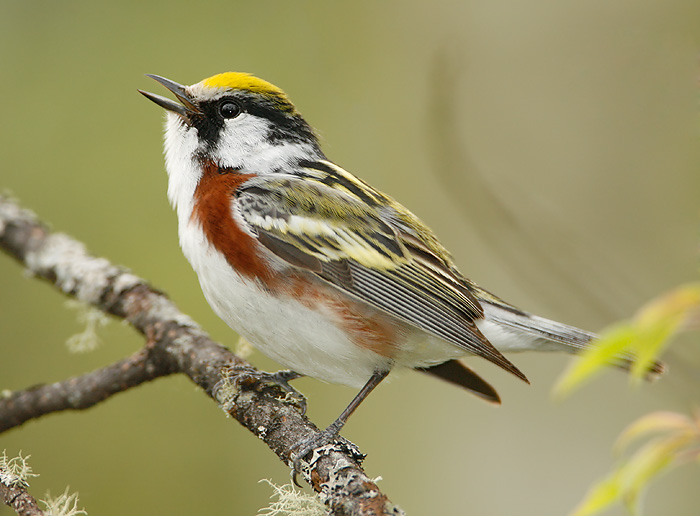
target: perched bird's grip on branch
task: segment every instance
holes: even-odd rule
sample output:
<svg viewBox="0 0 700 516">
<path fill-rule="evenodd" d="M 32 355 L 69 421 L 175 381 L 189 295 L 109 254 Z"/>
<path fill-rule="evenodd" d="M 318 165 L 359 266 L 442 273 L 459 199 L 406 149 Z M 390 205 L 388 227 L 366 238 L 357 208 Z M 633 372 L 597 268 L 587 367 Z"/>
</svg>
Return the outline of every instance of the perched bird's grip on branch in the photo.
<svg viewBox="0 0 700 516">
<path fill-rule="evenodd" d="M 164 295 L 127 270 L 113 265 L 108 260 L 91 256 L 82 244 L 66 235 L 52 232 L 30 212 L 8 197 L 0 195 L 0 248 L 23 264 L 31 274 L 49 282 L 66 294 L 126 321 L 149 340 L 147 344 L 133 355 L 115 363 L 79 377 L 11 393 L 0 399 L 0 432 L 16 427 L 27 421 L 57 411 L 86 409 L 118 393 L 159 377 L 183 372 L 238 421 L 264 442 L 287 464 L 291 464 L 293 447 L 320 432 L 302 413 L 296 404 L 284 401 L 285 392 L 280 392 L 278 397 L 270 396 L 268 387 L 250 375 L 253 366 L 214 341 Z M 361 454 L 342 442 L 316 450 L 311 461 L 301 472 L 334 515 L 402 515 L 402 511 L 388 500 L 361 468 L 358 461 Z"/>
</svg>

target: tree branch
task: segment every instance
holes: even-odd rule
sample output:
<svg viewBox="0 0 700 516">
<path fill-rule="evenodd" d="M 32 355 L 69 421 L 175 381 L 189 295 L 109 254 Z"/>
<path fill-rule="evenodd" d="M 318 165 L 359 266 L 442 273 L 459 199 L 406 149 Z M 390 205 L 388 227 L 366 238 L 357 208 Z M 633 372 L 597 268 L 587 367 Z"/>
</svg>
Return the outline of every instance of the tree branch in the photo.
<svg viewBox="0 0 700 516">
<path fill-rule="evenodd" d="M 27 421 L 54 412 L 71 409 L 76 410 L 87 409 L 115 394 L 172 372 L 159 365 L 150 352 L 152 345 L 127 358 L 88 374 L 47 385 L 39 385 L 26 390 L 11 392 L 4 396 L 0 402 L 0 432 L 16 427 Z"/>
<path fill-rule="evenodd" d="M 29 494 L 23 486 L 8 486 L 0 482 L 0 500 L 6 505 L 12 508 L 19 516 L 44 516 L 45 512 L 40 509 L 35 498 Z"/>
<path fill-rule="evenodd" d="M 148 339 L 147 345 L 133 356 L 83 376 L 10 394 L 0 401 L 0 431 L 12 428 L 26 421 L 51 412 L 70 409 L 85 409 L 117 393 L 158 377 L 174 373 L 184 373 L 232 416 L 264 442 L 290 467 L 294 445 L 318 433 L 319 429 L 301 414 L 298 406 L 286 399 L 287 392 L 269 385 L 249 373 L 256 371 L 253 366 L 214 341 L 187 316 L 180 312 L 167 297 L 127 270 L 113 265 L 107 259 L 90 256 L 81 243 L 63 234 L 50 232 L 34 215 L 6 197 L 0 196 L 0 247 L 25 265 L 30 273 L 49 282 L 68 295 L 127 321 Z M 362 455 L 351 443 L 341 438 L 337 443 L 317 449 L 309 462 L 304 463 L 302 474 L 335 516 L 402 515 L 402 511 L 392 504 L 360 467 Z"/>
</svg>

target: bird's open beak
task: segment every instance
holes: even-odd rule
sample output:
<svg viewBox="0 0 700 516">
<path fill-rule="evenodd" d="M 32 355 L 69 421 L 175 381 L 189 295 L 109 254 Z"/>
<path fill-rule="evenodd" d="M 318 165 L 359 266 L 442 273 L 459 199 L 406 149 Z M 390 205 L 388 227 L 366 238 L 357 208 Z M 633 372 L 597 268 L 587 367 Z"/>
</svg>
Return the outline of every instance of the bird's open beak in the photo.
<svg viewBox="0 0 700 516">
<path fill-rule="evenodd" d="M 145 75 L 155 80 L 164 86 L 173 93 L 180 103 L 175 102 L 172 100 L 162 96 L 141 90 L 138 91 L 153 102 L 166 109 L 182 116 L 188 120 L 192 115 L 200 113 L 200 111 L 195 104 L 193 104 L 185 90 L 184 86 L 163 77 L 150 74 Z"/>
</svg>

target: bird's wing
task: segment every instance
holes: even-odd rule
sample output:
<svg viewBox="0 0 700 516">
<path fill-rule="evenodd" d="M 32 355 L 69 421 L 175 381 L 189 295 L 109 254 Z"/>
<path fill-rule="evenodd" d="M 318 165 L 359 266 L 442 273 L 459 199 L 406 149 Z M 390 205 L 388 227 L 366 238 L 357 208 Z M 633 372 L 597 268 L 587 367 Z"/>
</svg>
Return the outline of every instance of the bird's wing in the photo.
<svg viewBox="0 0 700 516">
<path fill-rule="evenodd" d="M 422 233 L 430 231 L 423 225 L 416 231 L 406 216 L 411 214 L 406 209 L 389 211 L 384 202 L 373 203 L 346 188 L 340 188 L 326 182 L 286 175 L 252 177 L 235 194 L 233 209 L 265 248 L 291 265 L 308 271 L 337 288 L 416 327 L 487 359 L 525 380 L 524 375 L 481 335 L 474 321 L 484 315 L 478 301 L 453 273 L 445 259 L 439 257 L 440 252 Z M 362 190 L 373 195 L 374 190 Z"/>
</svg>

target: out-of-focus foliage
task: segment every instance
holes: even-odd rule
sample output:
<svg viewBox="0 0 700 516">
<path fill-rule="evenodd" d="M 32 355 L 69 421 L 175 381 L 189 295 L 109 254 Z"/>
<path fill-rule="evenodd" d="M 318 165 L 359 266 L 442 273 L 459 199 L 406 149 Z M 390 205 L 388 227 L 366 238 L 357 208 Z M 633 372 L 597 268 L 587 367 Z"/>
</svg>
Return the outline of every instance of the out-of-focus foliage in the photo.
<svg viewBox="0 0 700 516">
<path fill-rule="evenodd" d="M 643 416 L 627 427 L 618 438 L 615 448 L 619 454 L 637 439 L 653 434 L 662 434 L 649 441 L 619 463 L 612 473 L 594 486 L 570 516 L 590 516 L 599 513 L 618 501 L 623 502 L 631 515 L 640 514 L 639 502 L 641 493 L 656 476 L 672 467 L 700 458 L 700 412 L 691 417 L 671 411 L 657 411 Z M 653 300 L 642 308 L 632 320 L 617 324 L 602 334 L 597 346 L 588 349 L 564 374 L 555 389 L 555 394 L 559 396 L 567 395 L 608 366 L 619 356 L 625 354 L 633 355 L 636 359 L 631 368 L 631 378 L 634 383 L 640 382 L 646 375 L 650 367 L 678 332 L 698 328 L 700 320 L 700 284 L 688 284 L 677 288 Z"/>
<path fill-rule="evenodd" d="M 639 503 L 641 493 L 653 478 L 672 467 L 700 459 L 700 412 L 691 417 L 673 412 L 652 412 L 632 423 L 619 437 L 616 447 L 620 453 L 634 441 L 641 437 L 657 433 L 661 435 L 647 442 L 625 460 L 607 477 L 592 487 L 586 497 L 570 516 L 588 516 L 597 514 L 620 499 L 632 515 L 640 514 Z"/>
<path fill-rule="evenodd" d="M 555 396 L 565 396 L 603 370 L 619 356 L 625 354 L 634 355 L 635 361 L 631 368 L 631 379 L 635 382 L 642 381 L 650 367 L 667 346 L 674 335 L 683 330 L 697 329 L 700 322 L 700 284 L 689 284 L 677 288 L 655 299 L 643 307 L 632 320 L 620 323 L 605 331 L 596 345 L 583 352 L 562 377 L 555 388 Z"/>
</svg>

